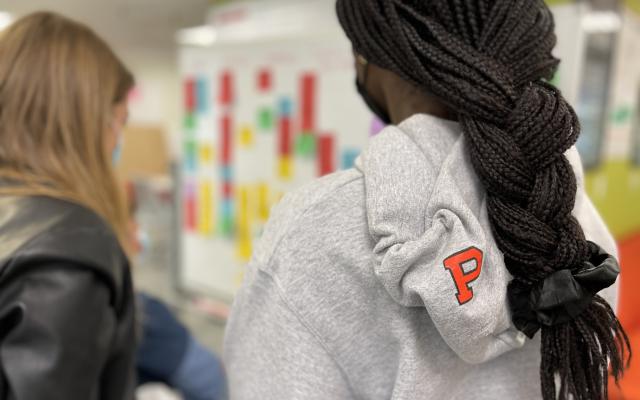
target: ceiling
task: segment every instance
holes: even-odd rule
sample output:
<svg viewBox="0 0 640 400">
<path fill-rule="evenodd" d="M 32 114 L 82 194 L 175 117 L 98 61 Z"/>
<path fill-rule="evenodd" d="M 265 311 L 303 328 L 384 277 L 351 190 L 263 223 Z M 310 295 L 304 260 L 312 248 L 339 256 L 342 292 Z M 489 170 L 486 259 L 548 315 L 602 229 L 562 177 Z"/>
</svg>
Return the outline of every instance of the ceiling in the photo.
<svg viewBox="0 0 640 400">
<path fill-rule="evenodd" d="M 161 49 L 174 48 L 174 35 L 177 29 L 203 24 L 211 1 L 207 0 L 57 0 L 3 0 L 0 4 L 0 11 L 7 11 L 18 17 L 37 10 L 48 10 L 58 12 L 89 25 L 109 42 L 117 48 L 130 48 Z"/>
</svg>

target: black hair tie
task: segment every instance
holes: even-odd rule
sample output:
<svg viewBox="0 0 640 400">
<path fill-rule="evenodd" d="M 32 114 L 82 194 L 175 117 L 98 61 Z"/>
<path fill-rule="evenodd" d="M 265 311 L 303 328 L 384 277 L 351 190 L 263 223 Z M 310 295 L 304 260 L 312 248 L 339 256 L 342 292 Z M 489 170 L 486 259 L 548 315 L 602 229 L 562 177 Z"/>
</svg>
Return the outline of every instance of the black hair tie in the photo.
<svg viewBox="0 0 640 400">
<path fill-rule="evenodd" d="M 587 308 L 597 293 L 615 283 L 620 271 L 619 265 L 616 259 L 593 242 L 588 243 L 594 250 L 593 255 L 589 260 L 584 262 L 582 267 L 574 271 L 567 269 L 560 270 L 547 277 L 544 281 L 532 286 L 516 280 L 511 281 L 508 287 L 508 297 L 512 314 L 512 320 L 516 328 L 531 338 L 543 326 L 553 326 L 573 320 Z"/>
</svg>

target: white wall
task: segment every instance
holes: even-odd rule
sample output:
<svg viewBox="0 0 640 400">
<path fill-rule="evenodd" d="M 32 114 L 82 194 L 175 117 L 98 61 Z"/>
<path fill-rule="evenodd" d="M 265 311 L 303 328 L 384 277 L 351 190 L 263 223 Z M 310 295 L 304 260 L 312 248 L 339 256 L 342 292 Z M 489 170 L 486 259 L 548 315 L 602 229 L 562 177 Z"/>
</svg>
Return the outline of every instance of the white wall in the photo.
<svg viewBox="0 0 640 400">
<path fill-rule="evenodd" d="M 174 158 L 178 156 L 180 149 L 180 137 L 182 112 L 180 107 L 181 101 L 181 95 L 176 50 L 170 46 L 166 48 L 152 49 L 127 48 L 116 50 L 136 77 L 136 88 L 130 99 L 130 125 L 135 127 L 135 124 L 160 126 L 166 133 L 168 146 Z"/>
</svg>

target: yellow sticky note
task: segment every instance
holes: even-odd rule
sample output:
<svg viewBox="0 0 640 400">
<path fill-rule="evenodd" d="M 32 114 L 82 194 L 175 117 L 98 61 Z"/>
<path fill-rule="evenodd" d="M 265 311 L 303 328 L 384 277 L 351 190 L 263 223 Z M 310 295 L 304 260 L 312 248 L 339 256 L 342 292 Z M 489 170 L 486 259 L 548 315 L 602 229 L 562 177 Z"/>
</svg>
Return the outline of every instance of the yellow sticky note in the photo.
<svg viewBox="0 0 640 400">
<path fill-rule="evenodd" d="M 257 187 L 257 214 L 258 220 L 263 222 L 268 220 L 270 211 L 270 202 L 269 200 L 270 190 L 269 186 L 265 183 L 260 183 Z"/>
<path fill-rule="evenodd" d="M 214 233 L 213 230 L 214 225 L 213 220 L 213 192 L 212 183 L 209 181 L 203 181 L 199 183 L 198 194 L 198 203 L 199 207 L 198 218 L 198 230 L 201 235 L 210 235 Z"/>
<path fill-rule="evenodd" d="M 293 164 L 292 160 L 290 156 L 281 156 L 278 161 L 278 176 L 282 179 L 286 180 L 292 178 L 293 174 Z"/>
<path fill-rule="evenodd" d="M 241 147 L 250 147 L 253 145 L 254 141 L 254 133 L 252 127 L 249 125 L 245 125 L 241 127 L 239 137 L 239 142 Z"/>
<path fill-rule="evenodd" d="M 239 259 L 245 262 L 250 260 L 252 250 L 252 235 L 251 228 L 250 201 L 249 188 L 245 186 L 239 186 L 237 192 L 237 245 L 237 254 Z"/>
<path fill-rule="evenodd" d="M 273 199 L 274 200 L 273 204 L 276 204 L 280 202 L 281 201 L 285 194 L 284 192 L 276 192 Z"/>
<path fill-rule="evenodd" d="M 249 239 L 245 238 L 246 239 L 240 239 L 239 238 L 237 251 L 238 257 L 242 262 L 247 262 L 250 260 L 252 252 L 252 241 L 249 237 Z"/>
<path fill-rule="evenodd" d="M 213 162 L 213 159 L 214 151 L 212 146 L 208 144 L 202 144 L 199 148 L 199 155 L 201 163 L 205 164 Z"/>
<path fill-rule="evenodd" d="M 245 271 L 243 267 L 241 270 L 236 273 L 235 278 L 235 283 L 239 288 L 242 284 L 244 279 L 245 273 Z"/>
</svg>

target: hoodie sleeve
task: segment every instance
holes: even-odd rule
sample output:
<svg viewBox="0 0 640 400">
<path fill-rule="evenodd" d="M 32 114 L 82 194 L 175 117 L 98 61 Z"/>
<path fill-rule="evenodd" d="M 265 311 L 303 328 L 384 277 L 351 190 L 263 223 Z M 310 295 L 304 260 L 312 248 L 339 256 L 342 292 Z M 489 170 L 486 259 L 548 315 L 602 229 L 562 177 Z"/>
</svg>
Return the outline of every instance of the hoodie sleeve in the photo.
<svg viewBox="0 0 640 400">
<path fill-rule="evenodd" d="M 319 399 L 349 399 L 353 397 L 341 370 L 320 341 L 306 325 L 301 317 L 290 307 L 278 286 L 271 276 L 257 268 L 247 277 L 243 288 L 236 298 L 232 315 L 227 328 L 225 340 L 225 360 L 228 371 L 230 398 L 234 400 L 250 400 L 259 398 L 267 400 L 298 399 L 310 400 Z"/>
</svg>

